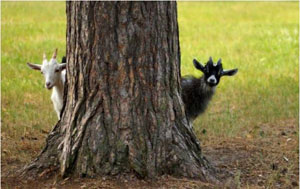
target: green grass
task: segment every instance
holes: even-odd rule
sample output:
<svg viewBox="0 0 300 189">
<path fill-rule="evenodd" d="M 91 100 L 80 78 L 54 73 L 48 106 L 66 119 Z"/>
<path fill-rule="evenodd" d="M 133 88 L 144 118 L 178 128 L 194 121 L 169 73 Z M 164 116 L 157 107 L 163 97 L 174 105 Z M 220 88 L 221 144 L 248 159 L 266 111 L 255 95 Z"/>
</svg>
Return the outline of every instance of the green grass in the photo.
<svg viewBox="0 0 300 189">
<path fill-rule="evenodd" d="M 65 54 L 65 36 L 66 26 L 65 3 L 59 2 L 2 2 L 2 36 L 1 57 L 2 67 L 1 71 L 2 77 L 2 132 L 9 135 L 18 136 L 24 133 L 42 129 L 49 130 L 55 123 L 57 118 L 53 110 L 50 98 L 50 91 L 45 90 L 43 78 L 39 72 L 34 72 L 27 67 L 26 62 L 32 61 L 40 64 L 42 60 L 42 55 L 44 50 L 49 58 L 51 56 L 55 47 L 59 47 L 59 57 Z"/>
<path fill-rule="evenodd" d="M 222 78 L 215 95 L 206 113 L 197 119 L 194 125 L 198 133 L 203 129 L 207 130 L 207 135 L 226 136 L 244 136 L 252 129 L 266 123 L 275 123 L 279 120 L 286 119 L 299 119 L 299 113 L 298 107 L 299 103 L 298 95 L 299 91 L 298 85 L 299 79 L 298 71 L 299 43 L 298 39 L 299 33 L 299 11 L 297 2 L 179 2 L 178 7 L 178 16 L 180 35 L 182 69 L 182 75 L 192 74 L 197 76 L 201 74 L 192 66 L 192 60 L 195 56 L 199 61 L 205 63 L 210 55 L 216 60 L 222 57 L 224 69 L 239 68 L 239 73 L 233 77 Z"/>
<path fill-rule="evenodd" d="M 195 132 L 200 136 L 203 129 L 207 130 L 207 135 L 219 137 L 243 137 L 252 130 L 266 123 L 275 123 L 280 120 L 299 118 L 298 106 L 299 102 L 298 75 L 299 33 L 298 2 L 178 2 L 178 14 L 182 68 L 182 75 L 202 75 L 192 66 L 192 60 L 195 56 L 199 61 L 205 63 L 211 55 L 215 60 L 222 57 L 224 69 L 239 68 L 237 76 L 223 78 L 211 103 L 205 114 L 199 117 L 194 124 Z M 29 61 L 40 63 L 44 50 L 50 57 L 55 47 L 59 49 L 59 59 L 65 54 L 66 36 L 65 2 L 2 2 L 2 33 L 1 40 L 2 82 L 1 110 L 2 116 L 2 130 L 3 136 L 16 140 L 25 135 L 38 135 L 44 130 L 48 131 L 56 123 L 57 119 L 50 98 L 50 92 L 44 88 L 44 82 L 40 73 L 32 71 L 25 64 Z M 14 149 L 23 152 L 17 145 Z"/>
</svg>

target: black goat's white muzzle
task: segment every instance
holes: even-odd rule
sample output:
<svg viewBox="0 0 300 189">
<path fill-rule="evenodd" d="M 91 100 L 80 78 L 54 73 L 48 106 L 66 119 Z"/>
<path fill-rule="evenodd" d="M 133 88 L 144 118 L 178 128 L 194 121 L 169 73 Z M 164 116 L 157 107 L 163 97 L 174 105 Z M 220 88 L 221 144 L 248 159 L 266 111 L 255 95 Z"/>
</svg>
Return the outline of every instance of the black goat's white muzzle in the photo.
<svg viewBox="0 0 300 189">
<path fill-rule="evenodd" d="M 207 80 L 208 83 L 215 84 L 217 83 L 217 80 L 215 76 L 213 75 L 211 75 Z"/>
</svg>

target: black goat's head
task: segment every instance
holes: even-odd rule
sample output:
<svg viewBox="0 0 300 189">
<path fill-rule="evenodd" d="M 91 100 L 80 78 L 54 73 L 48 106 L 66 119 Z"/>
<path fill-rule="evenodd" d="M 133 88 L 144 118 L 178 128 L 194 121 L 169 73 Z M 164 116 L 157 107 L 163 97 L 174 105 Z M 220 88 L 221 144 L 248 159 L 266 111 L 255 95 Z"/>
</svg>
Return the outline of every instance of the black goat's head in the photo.
<svg viewBox="0 0 300 189">
<path fill-rule="evenodd" d="M 194 65 L 196 68 L 204 73 L 204 77 L 205 81 L 208 85 L 212 87 L 218 85 L 219 82 L 221 77 L 224 76 L 232 76 L 236 74 L 238 70 L 239 69 L 223 70 L 222 63 L 221 64 L 222 60 L 220 58 L 217 63 L 218 64 L 214 64 L 214 63 L 211 57 L 210 57 L 208 61 L 205 66 L 204 66 L 199 62 L 195 59 L 193 61 Z"/>
</svg>

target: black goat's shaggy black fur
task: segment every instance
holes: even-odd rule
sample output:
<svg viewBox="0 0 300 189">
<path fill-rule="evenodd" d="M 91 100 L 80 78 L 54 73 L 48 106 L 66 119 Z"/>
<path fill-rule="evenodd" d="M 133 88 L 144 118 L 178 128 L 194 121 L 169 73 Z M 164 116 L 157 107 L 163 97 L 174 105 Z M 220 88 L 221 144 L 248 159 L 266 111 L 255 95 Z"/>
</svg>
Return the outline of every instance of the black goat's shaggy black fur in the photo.
<svg viewBox="0 0 300 189">
<path fill-rule="evenodd" d="M 190 120 L 194 120 L 198 115 L 204 112 L 208 105 L 215 91 L 215 87 L 210 87 L 205 81 L 204 75 L 200 78 L 190 77 L 182 78 L 181 80 L 182 92 L 182 98 L 185 105 L 185 109 L 187 114 L 187 116 Z"/>
</svg>

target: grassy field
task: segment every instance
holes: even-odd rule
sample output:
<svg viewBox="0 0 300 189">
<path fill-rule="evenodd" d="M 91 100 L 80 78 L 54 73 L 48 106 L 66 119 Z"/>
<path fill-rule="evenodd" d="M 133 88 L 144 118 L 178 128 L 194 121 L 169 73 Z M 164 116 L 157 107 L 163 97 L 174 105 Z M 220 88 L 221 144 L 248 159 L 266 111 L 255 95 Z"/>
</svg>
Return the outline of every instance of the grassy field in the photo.
<svg viewBox="0 0 300 189">
<path fill-rule="evenodd" d="M 217 2 L 203 3 L 196 2 L 192 3 L 179 3 L 179 11 L 180 41 L 182 57 L 182 74 L 199 74 L 197 70 L 192 67 L 192 57 L 196 57 L 201 61 L 206 62 L 211 55 L 215 60 L 222 58 L 224 68 L 239 68 L 237 76 L 222 79 L 212 103 L 206 114 L 198 119 L 195 125 L 205 127 L 212 134 L 230 136 L 244 136 L 254 127 L 259 126 L 264 123 L 276 122 L 283 119 L 298 118 L 298 96 L 299 92 L 298 85 L 299 80 L 298 59 L 299 52 L 298 33 L 299 24 L 297 3 L 265 2 L 252 3 L 246 2 Z"/>
<path fill-rule="evenodd" d="M 192 59 L 197 58 L 200 62 L 205 63 L 211 55 L 215 61 L 222 57 L 224 69 L 239 68 L 239 73 L 233 77 L 222 78 L 215 95 L 207 111 L 194 122 L 194 128 L 197 135 L 207 149 L 214 148 L 223 142 L 234 149 L 241 144 L 274 148 L 276 153 L 265 151 L 267 162 L 272 163 L 275 158 L 282 154 L 290 158 L 288 173 L 283 176 L 278 176 L 280 169 L 276 172 L 269 172 L 262 185 L 272 187 L 284 177 L 287 186 L 296 178 L 295 171 L 298 166 L 298 150 L 299 90 L 298 86 L 299 80 L 299 7 L 298 2 L 178 2 L 178 19 L 179 25 L 182 75 L 202 75 L 192 66 Z M 28 61 L 41 63 L 43 51 L 50 57 L 55 47 L 59 49 L 58 55 L 59 59 L 65 54 L 66 38 L 66 19 L 64 2 L 2 2 L 1 41 L 1 71 L 2 79 L 1 83 L 2 145 L 2 167 L 4 171 L 14 165 L 26 163 L 37 155 L 43 145 L 47 133 L 53 126 L 57 120 L 50 98 L 50 91 L 45 90 L 42 75 L 29 69 L 26 65 Z M 287 146 L 283 152 L 277 144 L 290 137 L 294 142 Z M 252 181 L 240 179 L 242 184 L 246 185 Z M 262 163 L 261 168 L 270 166 Z M 258 158 L 257 162 L 266 162 Z M 282 135 L 284 139 L 277 139 Z M 208 154 L 214 154 L 211 150 Z M 242 171 L 242 177 L 246 177 Z"/>
</svg>

